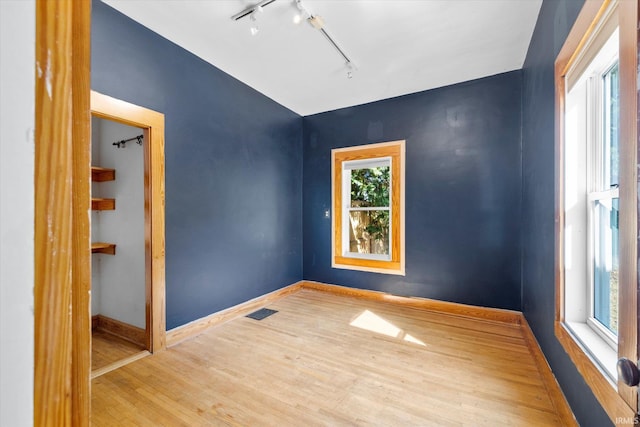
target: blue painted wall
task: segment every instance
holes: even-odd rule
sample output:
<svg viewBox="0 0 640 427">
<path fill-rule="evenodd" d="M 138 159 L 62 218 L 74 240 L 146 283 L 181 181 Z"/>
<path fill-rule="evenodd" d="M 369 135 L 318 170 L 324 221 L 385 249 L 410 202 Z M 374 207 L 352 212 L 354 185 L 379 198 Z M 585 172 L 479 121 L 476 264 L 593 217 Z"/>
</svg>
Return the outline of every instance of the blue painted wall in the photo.
<svg viewBox="0 0 640 427">
<path fill-rule="evenodd" d="M 418 296 L 491 307 L 520 310 L 521 120 L 521 71 L 515 71 L 478 80 L 345 109 L 304 117 L 303 215 L 304 255 L 304 279 L 387 292 L 399 295 Z M 406 139 L 406 277 L 331 268 L 331 220 L 325 217 L 325 210 L 331 209 L 331 173 L 330 156 L 332 148 L 395 140 Z"/>
<path fill-rule="evenodd" d="M 166 207 L 167 325 L 169 329 L 292 283 L 302 278 L 356 287 L 479 305 L 523 310 L 581 426 L 610 426 L 610 421 L 555 338 L 553 331 L 554 295 L 554 99 L 553 62 L 584 0 L 544 0 L 523 70 L 452 86 L 302 118 L 97 0 L 92 3 L 92 89 L 166 114 Z M 330 220 L 323 215 L 331 207 L 330 149 L 398 139 L 407 139 L 406 198 L 406 277 L 331 269 Z"/>
<path fill-rule="evenodd" d="M 172 328 L 295 282 L 302 279 L 301 175 L 302 171 L 302 120 L 299 116 L 99 1 L 92 1 L 92 90 L 164 113 L 166 122 L 166 297 L 167 329 Z"/>
<path fill-rule="evenodd" d="M 553 324 L 555 306 L 554 245 L 554 207 L 555 203 L 554 164 L 554 62 L 583 4 L 583 0 L 544 0 L 525 63 L 523 73 L 523 184 L 522 235 L 523 239 L 522 298 L 523 311 L 540 344 L 543 351 L 581 426 L 611 426 L 611 422 L 555 337 Z"/>
</svg>

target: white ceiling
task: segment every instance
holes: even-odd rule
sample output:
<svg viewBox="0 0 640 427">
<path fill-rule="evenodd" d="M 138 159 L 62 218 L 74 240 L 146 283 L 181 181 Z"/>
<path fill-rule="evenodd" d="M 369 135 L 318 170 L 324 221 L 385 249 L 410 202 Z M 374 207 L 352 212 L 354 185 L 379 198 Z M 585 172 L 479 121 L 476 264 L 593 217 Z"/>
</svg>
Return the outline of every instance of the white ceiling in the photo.
<svg viewBox="0 0 640 427">
<path fill-rule="evenodd" d="M 308 11 L 323 18 L 326 30 L 358 67 L 349 80 L 343 59 L 321 33 L 305 22 L 295 25 L 292 20 L 296 11 L 291 0 L 279 0 L 265 7 L 257 21 L 259 32 L 254 37 L 250 33 L 251 22 L 248 17 L 236 22 L 230 17 L 260 0 L 102 0 L 107 4 L 297 113 L 303 116 L 411 93 L 522 68 L 542 0 L 302 0 Z"/>
</svg>

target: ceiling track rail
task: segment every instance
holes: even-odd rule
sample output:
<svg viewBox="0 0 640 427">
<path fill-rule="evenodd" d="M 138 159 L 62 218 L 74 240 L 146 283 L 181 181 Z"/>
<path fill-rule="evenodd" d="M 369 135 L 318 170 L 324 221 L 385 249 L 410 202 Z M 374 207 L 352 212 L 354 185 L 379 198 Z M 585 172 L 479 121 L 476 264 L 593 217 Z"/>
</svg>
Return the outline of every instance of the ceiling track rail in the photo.
<svg viewBox="0 0 640 427">
<path fill-rule="evenodd" d="M 250 7 L 246 9 L 231 17 L 231 19 L 237 21 L 245 17 L 250 15 L 259 9 L 269 5 L 275 2 L 277 0 L 262 0 L 262 1 L 253 6 Z"/>
<path fill-rule="evenodd" d="M 305 13 L 307 17 L 306 20 L 316 29 L 320 31 L 341 56 L 344 60 L 346 65 L 350 70 L 354 70 L 354 65 L 352 61 L 349 57 L 329 34 L 324 28 L 324 24 L 319 16 L 312 14 L 305 9 L 300 0 L 296 0 L 294 3 L 299 10 Z M 254 13 L 275 2 L 277 0 L 263 0 L 252 6 L 247 8 L 231 17 L 231 20 L 238 21 L 248 16 L 252 16 L 253 19 L 256 19 Z"/>
</svg>

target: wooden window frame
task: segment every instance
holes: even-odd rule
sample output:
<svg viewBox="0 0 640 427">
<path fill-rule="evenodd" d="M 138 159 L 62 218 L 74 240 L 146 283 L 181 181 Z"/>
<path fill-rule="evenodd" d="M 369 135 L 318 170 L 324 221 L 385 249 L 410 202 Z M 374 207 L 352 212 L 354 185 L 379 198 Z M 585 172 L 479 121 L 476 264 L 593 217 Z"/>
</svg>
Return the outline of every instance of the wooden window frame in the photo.
<svg viewBox="0 0 640 427">
<path fill-rule="evenodd" d="M 405 275 L 404 250 L 405 233 L 404 226 L 404 193 L 405 140 L 394 141 L 336 149 L 332 150 L 332 218 L 332 267 L 389 274 Z M 391 239 L 390 243 L 391 255 L 391 260 L 377 260 L 344 256 L 342 245 L 343 226 L 342 221 L 343 216 L 342 207 L 342 168 L 343 162 L 357 160 L 374 159 L 391 157 Z"/>
<path fill-rule="evenodd" d="M 610 0 L 594 0 L 585 3 L 555 62 L 556 159 L 555 266 L 555 335 L 612 421 L 623 419 L 632 420 L 637 410 L 637 390 L 627 386 L 619 380 L 613 385 L 588 352 L 572 333 L 565 322 L 564 243 L 564 194 L 564 124 L 566 76 L 573 63 L 578 60 L 580 51 L 585 47 L 614 1 Z M 620 260 L 619 297 L 618 357 L 626 357 L 632 360 L 638 360 L 637 261 L 638 242 L 636 238 L 637 234 L 637 128 L 636 117 L 638 110 L 636 94 L 637 88 L 636 80 L 638 44 L 637 40 L 638 6 L 637 1 L 620 1 L 617 6 L 619 19 L 620 121 Z"/>
</svg>

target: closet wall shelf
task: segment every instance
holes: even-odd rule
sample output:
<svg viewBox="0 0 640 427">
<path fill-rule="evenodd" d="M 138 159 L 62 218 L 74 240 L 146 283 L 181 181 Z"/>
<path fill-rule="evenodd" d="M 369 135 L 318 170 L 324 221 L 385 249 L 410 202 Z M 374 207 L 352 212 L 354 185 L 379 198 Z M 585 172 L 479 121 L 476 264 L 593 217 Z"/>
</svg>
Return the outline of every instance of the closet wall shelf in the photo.
<svg viewBox="0 0 640 427">
<path fill-rule="evenodd" d="M 115 169 L 92 166 L 91 169 L 91 178 L 93 182 L 100 182 L 111 181 L 115 180 Z"/>
<path fill-rule="evenodd" d="M 111 243 L 99 242 L 95 242 L 91 244 L 91 252 L 94 253 L 99 253 L 106 254 L 115 255 L 116 247 L 116 245 Z"/>
<path fill-rule="evenodd" d="M 91 201 L 91 206 L 92 210 L 115 210 L 115 199 L 107 198 L 92 198 Z"/>
</svg>

